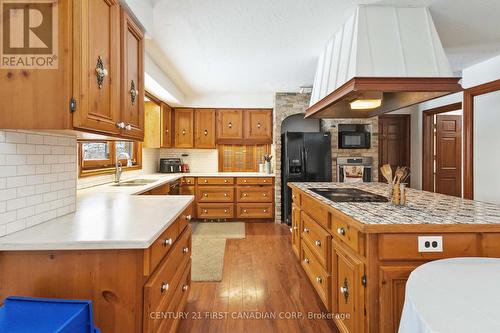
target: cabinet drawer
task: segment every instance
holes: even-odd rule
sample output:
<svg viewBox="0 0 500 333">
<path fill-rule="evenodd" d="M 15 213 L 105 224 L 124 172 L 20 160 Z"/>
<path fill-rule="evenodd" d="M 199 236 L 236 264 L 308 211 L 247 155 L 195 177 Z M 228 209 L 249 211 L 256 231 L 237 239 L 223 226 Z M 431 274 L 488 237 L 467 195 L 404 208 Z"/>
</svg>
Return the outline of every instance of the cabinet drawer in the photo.
<svg viewBox="0 0 500 333">
<path fill-rule="evenodd" d="M 183 177 L 181 180 L 181 185 L 194 185 L 195 183 L 195 178 L 193 177 Z"/>
<path fill-rule="evenodd" d="M 273 218 L 273 203 L 238 203 L 237 206 L 237 214 L 236 214 L 238 218 Z"/>
<path fill-rule="evenodd" d="M 241 186 L 237 188 L 237 202 L 273 202 L 273 187 L 269 186 Z"/>
<path fill-rule="evenodd" d="M 301 197 L 301 209 L 304 211 L 317 222 L 325 228 L 328 229 L 330 226 L 330 221 L 328 209 L 323 205 L 316 200 L 318 199 L 314 199 L 307 195 L 303 194 Z"/>
<path fill-rule="evenodd" d="M 293 203 L 299 206 L 301 206 L 301 198 L 300 191 L 294 188 L 292 188 L 292 199 Z"/>
<path fill-rule="evenodd" d="M 304 212 L 301 213 L 302 227 L 302 240 L 308 244 L 310 251 L 314 253 L 317 257 L 318 261 L 326 271 L 330 272 L 331 270 L 329 256 L 331 244 L 331 235 L 312 219 Z"/>
<path fill-rule="evenodd" d="M 357 252 L 359 252 L 359 231 L 351 226 L 349 222 L 350 218 L 342 213 L 336 211 L 332 216 L 332 233 L 339 239 L 350 247 Z"/>
<path fill-rule="evenodd" d="M 302 224 L 301 221 L 301 214 L 300 209 L 297 205 L 293 204 L 292 205 L 292 225 L 291 229 L 292 235 L 291 240 L 292 238 L 292 249 L 297 257 L 300 261 L 300 249 Z"/>
<path fill-rule="evenodd" d="M 231 186 L 213 187 L 215 186 L 200 186 L 197 190 L 197 198 L 198 202 L 234 202 L 234 188 Z"/>
<path fill-rule="evenodd" d="M 178 217 L 179 233 L 179 234 L 183 232 L 183 231 L 189 223 L 191 221 L 193 213 L 193 205 L 192 203 L 189 207 L 184 210 L 182 214 Z"/>
<path fill-rule="evenodd" d="M 237 184 L 240 185 L 272 185 L 274 181 L 274 177 L 240 177 L 238 178 L 237 179 Z"/>
<path fill-rule="evenodd" d="M 331 294 L 330 290 L 331 286 L 331 276 L 325 271 L 312 253 L 307 244 L 302 240 L 301 247 L 301 259 L 302 257 L 301 264 L 313 286 L 327 309 L 330 309 L 330 304 Z"/>
<path fill-rule="evenodd" d="M 177 271 L 179 267 L 183 267 L 189 261 L 191 254 L 191 229 L 189 226 L 181 235 L 166 258 L 164 259 L 155 273 L 144 286 L 144 315 L 148 317 L 151 312 L 164 310 L 171 301 L 175 292 L 175 286 L 179 283 Z M 146 330 L 153 332 L 157 330 Z"/>
<path fill-rule="evenodd" d="M 149 249 L 149 272 L 153 272 L 157 266 L 163 258 L 173 246 L 177 239 L 179 235 L 179 220 L 176 220 L 159 236 Z"/>
<path fill-rule="evenodd" d="M 234 184 L 234 178 L 228 177 L 198 177 L 197 180 L 198 185 L 227 185 Z"/>
<path fill-rule="evenodd" d="M 384 260 L 425 260 L 455 257 L 476 256 L 480 255 L 479 250 L 479 241 L 476 234 L 462 233 L 464 234 L 386 234 L 378 236 L 379 259 Z M 442 236 L 443 252 L 418 252 L 418 236 Z"/>
<path fill-rule="evenodd" d="M 206 219 L 215 218 L 234 218 L 234 205 L 231 203 L 199 203 L 197 206 L 197 218 L 208 218 Z"/>
</svg>

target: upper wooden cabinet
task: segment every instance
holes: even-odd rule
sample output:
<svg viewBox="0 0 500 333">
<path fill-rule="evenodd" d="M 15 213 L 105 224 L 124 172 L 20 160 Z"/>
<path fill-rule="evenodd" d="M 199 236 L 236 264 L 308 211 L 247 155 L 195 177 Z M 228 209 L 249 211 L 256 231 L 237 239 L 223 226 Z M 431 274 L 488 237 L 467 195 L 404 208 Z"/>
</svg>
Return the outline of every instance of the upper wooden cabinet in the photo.
<svg viewBox="0 0 500 333">
<path fill-rule="evenodd" d="M 246 139 L 255 140 L 272 141 L 272 110 L 243 110 L 244 118 L 244 136 Z"/>
<path fill-rule="evenodd" d="M 175 115 L 175 148 L 194 148 L 194 136 L 193 132 L 194 126 L 194 113 L 193 109 L 175 109 L 174 113 Z"/>
<path fill-rule="evenodd" d="M 171 107 L 164 103 L 162 103 L 161 106 L 162 111 L 162 115 L 161 142 L 161 148 L 168 148 L 172 147 L 172 136 L 174 131 L 173 128 L 173 111 Z"/>
<path fill-rule="evenodd" d="M 226 109 L 217 110 L 217 141 L 220 143 L 224 143 L 223 141 L 239 139 L 243 139 L 243 115 L 242 110 Z"/>
<path fill-rule="evenodd" d="M 215 120 L 215 109 L 196 109 L 194 113 L 195 131 L 194 130 L 195 139 L 194 144 L 195 148 L 215 148 L 215 141 L 216 137 L 215 133 L 216 129 Z"/>
<path fill-rule="evenodd" d="M 143 80 L 143 34 L 140 28 L 120 6 L 118 0 L 90 0 L 88 1 L 59 1 L 54 8 L 58 11 L 57 28 L 57 49 L 53 50 L 57 64 L 50 68 L 16 67 L 0 69 L 0 98 L 3 102 L 1 107 L 0 128 L 19 129 L 78 130 L 100 134 L 142 140 L 144 123 L 143 116 L 144 85 Z M 132 104 L 132 95 L 137 96 Z M 135 87 L 131 89 L 133 80 Z"/>
<path fill-rule="evenodd" d="M 125 123 L 125 130 L 122 134 L 127 137 L 135 139 L 142 139 L 144 136 L 144 72 L 144 34 L 128 13 L 122 9 L 121 22 L 121 41 L 122 81 L 121 94 L 122 98 L 121 117 L 121 121 Z"/>
</svg>

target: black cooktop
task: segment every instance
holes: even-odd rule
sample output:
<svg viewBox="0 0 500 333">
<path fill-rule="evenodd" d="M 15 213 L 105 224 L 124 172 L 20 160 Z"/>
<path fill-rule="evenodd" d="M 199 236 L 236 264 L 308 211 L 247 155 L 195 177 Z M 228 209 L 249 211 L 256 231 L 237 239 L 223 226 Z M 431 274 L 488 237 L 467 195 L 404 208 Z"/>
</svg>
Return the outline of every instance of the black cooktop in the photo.
<svg viewBox="0 0 500 333">
<path fill-rule="evenodd" d="M 388 199 L 386 197 L 365 191 L 354 188 L 310 188 L 309 190 L 318 194 L 334 202 L 388 202 Z"/>
</svg>

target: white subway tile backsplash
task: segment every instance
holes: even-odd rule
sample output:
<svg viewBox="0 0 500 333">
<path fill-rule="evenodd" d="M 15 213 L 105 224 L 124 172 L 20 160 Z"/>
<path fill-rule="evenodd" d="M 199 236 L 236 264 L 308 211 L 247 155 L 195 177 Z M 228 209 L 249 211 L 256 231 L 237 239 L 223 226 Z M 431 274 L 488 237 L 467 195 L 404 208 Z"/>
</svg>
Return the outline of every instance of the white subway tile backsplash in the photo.
<svg viewBox="0 0 500 333">
<path fill-rule="evenodd" d="M 76 138 L 71 136 L 23 131 L 0 130 L 0 237 L 69 213 L 74 212 L 76 208 L 77 146 Z"/>
</svg>

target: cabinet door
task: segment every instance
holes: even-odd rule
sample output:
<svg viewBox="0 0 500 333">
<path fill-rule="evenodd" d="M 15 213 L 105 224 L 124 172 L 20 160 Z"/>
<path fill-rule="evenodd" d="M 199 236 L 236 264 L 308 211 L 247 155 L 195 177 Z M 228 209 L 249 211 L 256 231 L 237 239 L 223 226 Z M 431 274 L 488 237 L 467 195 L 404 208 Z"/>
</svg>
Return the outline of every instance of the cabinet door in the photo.
<svg viewBox="0 0 500 333">
<path fill-rule="evenodd" d="M 272 142 L 272 110 L 245 110 L 244 113 L 245 118 L 244 125 L 245 132 L 243 136 L 247 139 Z"/>
<path fill-rule="evenodd" d="M 121 49 L 122 71 L 122 86 L 121 91 L 122 95 L 121 122 L 125 122 L 125 128 L 122 129 L 122 136 L 142 140 L 144 136 L 144 34 L 126 10 L 122 9 L 121 21 Z"/>
<path fill-rule="evenodd" d="M 217 110 L 217 137 L 218 141 L 223 140 L 243 139 L 243 115 L 241 110 L 223 109 L 225 110 Z"/>
<path fill-rule="evenodd" d="M 292 229 L 291 227 L 292 235 L 292 249 L 297 257 L 299 260 L 301 251 L 300 247 L 301 245 L 301 228 L 300 209 L 297 205 L 293 204 L 292 205 Z"/>
<path fill-rule="evenodd" d="M 404 303 L 405 291 L 406 283 L 410 274 L 417 266 L 412 265 L 408 266 L 382 266 L 379 268 L 380 284 L 379 288 L 380 296 L 380 318 L 379 322 L 380 332 L 397 332 L 398 330 Z"/>
<path fill-rule="evenodd" d="M 196 109 L 195 112 L 195 148 L 215 148 L 215 132 L 216 128 L 215 123 L 215 109 Z"/>
<path fill-rule="evenodd" d="M 175 109 L 175 147 L 180 148 L 193 148 L 193 119 L 193 109 Z"/>
<path fill-rule="evenodd" d="M 167 104 L 163 103 L 162 103 L 161 107 L 162 111 L 162 115 L 161 142 L 162 140 L 161 147 L 164 148 L 168 148 L 172 147 L 173 122 L 172 120 L 173 112 L 171 108 Z"/>
<path fill-rule="evenodd" d="M 347 333 L 364 333 L 364 305 L 365 307 L 364 296 L 365 288 L 362 282 L 364 274 L 364 265 L 361 260 L 349 254 L 339 247 L 335 247 L 333 262 L 337 269 L 336 281 L 332 293 L 332 300 L 334 305 L 332 307 L 333 312 L 349 314 L 349 318 L 341 319 L 336 318 L 335 321 L 340 331 Z"/>
<path fill-rule="evenodd" d="M 73 124 L 75 128 L 94 131 L 109 134 L 119 134 L 122 130 L 117 126 L 120 121 L 120 82 L 121 78 L 120 53 L 120 11 L 118 0 L 91 0 L 87 1 L 73 1 L 74 11 L 73 19 L 74 63 L 73 96 L 76 102 L 76 110 L 73 116 Z"/>
<path fill-rule="evenodd" d="M 160 148 L 161 142 L 161 106 L 154 102 L 150 101 L 146 101 L 144 106 L 145 110 L 145 132 L 143 144 L 144 148 Z"/>
</svg>

